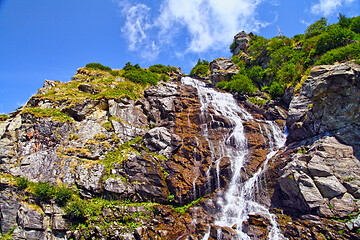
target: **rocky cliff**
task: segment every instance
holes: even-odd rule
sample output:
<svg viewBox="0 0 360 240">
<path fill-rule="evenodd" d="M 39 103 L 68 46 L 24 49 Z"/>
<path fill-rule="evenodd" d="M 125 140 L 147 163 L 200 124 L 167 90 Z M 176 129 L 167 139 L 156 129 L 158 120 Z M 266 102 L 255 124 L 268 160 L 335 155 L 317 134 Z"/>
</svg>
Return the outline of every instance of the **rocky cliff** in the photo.
<svg viewBox="0 0 360 240">
<path fill-rule="evenodd" d="M 225 142 L 224 136 L 231 136 L 236 124 L 232 119 L 221 114 L 214 104 L 206 105 L 196 86 L 182 83 L 182 76 L 179 72 L 168 74 L 171 79 L 150 87 L 133 83 L 121 77 L 113 77 L 106 72 L 81 68 L 70 82 L 45 81 L 44 86 L 24 107 L 11 114 L 10 118 L 0 123 L 0 141 L 1 175 L 0 188 L 1 232 L 4 239 L 204 239 L 235 239 L 239 227 L 252 239 L 270 239 L 271 218 L 260 214 L 250 214 L 242 226 L 223 227 L 215 223 L 222 211 L 223 196 L 234 174 L 233 162 L 220 146 Z M 320 66 L 313 69 L 298 95 L 293 96 L 289 107 L 279 101 L 271 101 L 261 108 L 241 97 L 236 101 L 244 111 L 250 113 L 242 122 L 248 148 L 247 159 L 241 171 L 239 187 L 264 167 L 265 174 L 259 178 L 256 191 L 257 201 L 270 210 L 277 220 L 280 232 L 288 239 L 359 239 L 358 200 L 360 196 L 359 129 L 359 78 L 360 66 L 352 63 L 344 63 L 331 66 Z M 289 132 L 286 146 L 270 159 L 268 167 L 264 165 L 273 147 L 275 137 L 272 131 L 273 124 L 283 129 L 286 125 Z M 237 67 L 221 58 L 211 64 L 211 80 L 223 79 L 237 71 Z M 236 139 L 230 137 L 226 143 L 230 149 L 237 149 Z M 238 111 L 239 117 L 247 114 Z"/>
</svg>

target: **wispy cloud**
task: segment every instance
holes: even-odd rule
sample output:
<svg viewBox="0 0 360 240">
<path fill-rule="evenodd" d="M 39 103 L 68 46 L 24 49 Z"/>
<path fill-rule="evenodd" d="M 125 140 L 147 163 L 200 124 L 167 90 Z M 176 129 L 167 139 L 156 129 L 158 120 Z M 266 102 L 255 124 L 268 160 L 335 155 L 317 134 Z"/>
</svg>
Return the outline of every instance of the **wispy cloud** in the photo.
<svg viewBox="0 0 360 240">
<path fill-rule="evenodd" d="M 129 43 L 129 49 L 134 51 L 138 50 L 144 53 L 144 58 L 156 58 L 159 53 L 167 46 L 174 44 L 173 40 L 181 35 L 185 29 L 187 34 L 184 38 L 186 45 L 184 49 L 177 52 L 176 54 L 198 53 L 206 51 L 210 49 L 215 50 L 220 49 L 229 44 L 235 34 L 241 30 L 252 31 L 257 31 L 268 24 L 257 19 L 256 12 L 257 8 L 264 0 L 224 0 L 220 1 L 216 0 L 162 0 L 160 8 L 157 15 L 152 15 L 155 11 L 145 4 L 126 1 L 118 1 L 119 6 L 122 10 L 122 13 L 125 17 L 125 24 L 122 31 Z"/>
<path fill-rule="evenodd" d="M 345 4 L 353 3 L 356 0 L 319 0 L 319 2 L 318 3 L 313 5 L 311 9 L 311 12 L 314 14 L 329 16 L 330 15 L 337 11 L 338 8 Z"/>
</svg>

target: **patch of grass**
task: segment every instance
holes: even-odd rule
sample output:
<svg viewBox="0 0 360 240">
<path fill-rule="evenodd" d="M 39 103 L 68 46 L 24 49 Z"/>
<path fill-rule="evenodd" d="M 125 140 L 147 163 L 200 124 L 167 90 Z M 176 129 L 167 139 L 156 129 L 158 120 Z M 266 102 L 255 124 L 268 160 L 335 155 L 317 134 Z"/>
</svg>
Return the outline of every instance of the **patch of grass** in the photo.
<svg viewBox="0 0 360 240">
<path fill-rule="evenodd" d="M 1 235 L 1 239 L 4 240 L 12 240 L 14 229 L 15 231 L 16 227 L 11 227 L 8 233 Z"/>
<path fill-rule="evenodd" d="M 16 178 L 16 185 L 18 188 L 18 189 L 22 190 L 26 189 L 29 185 L 30 181 L 27 178 L 23 177 L 18 177 L 20 178 Z"/>
<path fill-rule="evenodd" d="M 99 163 L 105 166 L 106 170 L 106 177 L 110 174 L 110 170 L 114 168 L 113 163 L 117 163 L 122 164 L 122 162 L 128 158 L 130 153 L 132 152 L 137 153 L 137 151 L 131 147 L 132 144 L 140 142 L 142 139 L 142 137 L 137 137 L 137 138 L 125 143 L 118 147 L 117 151 L 108 152 L 103 160 L 100 160 Z"/>
<path fill-rule="evenodd" d="M 35 196 L 38 200 L 47 202 L 52 198 L 55 191 L 54 192 L 54 188 L 50 183 L 46 182 L 40 182 L 36 184 L 34 190 L 34 194 Z"/>
<path fill-rule="evenodd" d="M 9 116 L 5 114 L 0 114 L 0 122 L 6 121 L 8 118 L 9 120 Z"/>
<path fill-rule="evenodd" d="M 97 69 L 104 71 L 110 71 L 113 70 L 109 67 L 103 65 L 99 63 L 89 63 L 85 66 L 88 68 Z"/>
<path fill-rule="evenodd" d="M 114 129 L 111 122 L 109 121 L 106 122 L 101 125 L 108 131 L 114 131 Z"/>
<path fill-rule="evenodd" d="M 174 210 L 180 213 L 183 214 L 188 211 L 189 208 L 192 207 L 197 204 L 202 200 L 203 200 L 203 197 L 199 198 L 193 201 L 188 204 L 181 207 L 174 208 L 176 209 Z"/>
<path fill-rule="evenodd" d="M 81 138 L 73 133 L 72 132 L 69 136 L 69 141 L 78 140 Z"/>
<path fill-rule="evenodd" d="M 31 108 L 26 108 L 20 113 L 22 114 L 24 114 L 28 113 L 32 115 L 33 115 L 34 118 L 45 118 L 50 117 L 52 121 L 65 122 L 73 122 L 73 119 L 58 109 L 49 109 Z"/>
<path fill-rule="evenodd" d="M 261 106 L 265 104 L 267 100 L 265 99 L 263 99 L 255 97 L 249 97 L 248 100 L 252 103 L 258 106 Z"/>
<path fill-rule="evenodd" d="M 345 178 L 344 181 L 349 182 L 354 180 L 354 178 L 352 177 L 347 177 L 349 178 Z"/>
<path fill-rule="evenodd" d="M 96 134 L 92 137 L 96 140 L 104 140 L 108 139 L 108 136 L 106 134 L 102 133 L 97 133 L 99 134 Z"/>
</svg>

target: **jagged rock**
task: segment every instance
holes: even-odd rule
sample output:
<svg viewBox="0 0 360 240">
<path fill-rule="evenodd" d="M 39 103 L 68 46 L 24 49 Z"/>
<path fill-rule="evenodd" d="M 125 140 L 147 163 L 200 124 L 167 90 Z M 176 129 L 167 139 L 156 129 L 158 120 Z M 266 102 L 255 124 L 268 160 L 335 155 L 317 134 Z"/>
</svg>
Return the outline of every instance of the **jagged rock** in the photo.
<svg viewBox="0 0 360 240">
<path fill-rule="evenodd" d="M 337 217 L 342 218 L 346 217 L 354 211 L 356 207 L 356 205 L 351 195 L 345 193 L 345 194 L 342 195 L 334 198 L 330 200 L 330 203 L 332 207 L 332 211 Z"/>
<path fill-rule="evenodd" d="M 342 129 L 357 123 L 360 121 L 360 104 L 358 101 L 360 89 L 359 79 L 360 65 L 347 62 L 348 63 L 337 64 L 330 66 L 318 66 L 313 68 L 310 76 L 305 82 L 299 94 L 292 99 L 289 108 L 289 115 L 287 121 L 288 130 L 291 130 L 288 139 L 289 142 L 303 139 L 327 132 Z"/>
<path fill-rule="evenodd" d="M 109 178 L 105 180 L 104 187 L 105 190 L 114 193 L 116 193 L 127 196 L 127 195 L 136 193 L 135 192 L 134 189 L 130 186 L 122 181 L 121 178 L 115 178 L 117 179 L 111 178 Z"/>
<path fill-rule="evenodd" d="M 12 237 L 12 239 L 25 240 L 44 240 L 45 236 L 44 231 L 32 230 L 27 230 L 20 227 L 17 227 L 14 231 Z"/>
<path fill-rule="evenodd" d="M 159 154 L 169 157 L 174 151 L 176 151 L 181 143 L 181 137 L 175 134 L 171 134 L 166 127 L 159 127 L 158 128 L 154 128 L 150 130 L 145 134 L 144 139 L 147 148 L 148 148 L 152 151 L 159 152 Z"/>
<path fill-rule="evenodd" d="M 212 86 L 216 86 L 219 82 L 223 81 L 227 81 L 230 80 L 232 76 L 238 73 L 239 69 L 239 67 L 226 58 L 219 58 L 210 62 L 210 68 L 211 74 L 210 78 Z"/>
<path fill-rule="evenodd" d="M 324 161 L 324 159 L 318 155 L 314 155 L 316 156 L 312 157 L 308 164 L 308 168 L 312 176 L 317 177 L 323 177 L 332 176 L 333 173 L 332 172 L 326 161 Z"/>
<path fill-rule="evenodd" d="M 32 210 L 24 206 L 21 206 L 18 211 L 18 225 L 25 229 L 38 230 L 42 230 L 44 229 L 44 225 L 43 223 L 44 219 L 44 215 L 35 210 Z"/>
<path fill-rule="evenodd" d="M 137 127 L 143 127 L 147 126 L 147 118 L 145 114 L 143 112 L 141 108 L 141 105 L 136 105 L 134 100 L 130 100 L 130 99 L 125 98 L 120 100 L 120 102 L 117 102 L 113 100 L 109 100 L 109 115 L 120 119 L 129 125 Z"/>
<path fill-rule="evenodd" d="M 89 99 L 80 103 L 76 103 L 75 106 L 69 106 L 63 109 L 64 112 L 77 121 L 81 121 L 85 119 L 86 117 L 91 115 L 92 113 L 96 111 L 96 106 L 100 105 L 99 106 L 99 108 L 102 108 L 102 105 L 99 100 L 95 100 Z"/>
<path fill-rule="evenodd" d="M 43 94 L 47 93 L 50 89 L 58 85 L 59 84 L 61 83 L 58 81 L 49 80 L 45 79 L 43 86 L 44 87 L 39 89 L 37 94 Z"/>
<path fill-rule="evenodd" d="M 17 199 L 8 195 L 6 192 L 1 192 L 0 195 L 0 211 L 1 233 L 5 234 L 9 232 L 10 230 L 11 229 L 17 226 L 17 213 L 20 206 L 20 205 Z"/>
<path fill-rule="evenodd" d="M 105 174 L 105 166 L 100 164 L 89 164 L 89 167 L 85 164 L 79 165 L 75 168 L 75 172 L 76 184 L 87 191 L 92 192 L 97 194 L 102 192 L 103 190 L 103 186 L 102 179 Z"/>
<path fill-rule="evenodd" d="M 167 202 L 169 194 L 169 190 L 165 181 L 164 173 L 158 162 L 153 159 L 149 154 L 145 156 L 135 156 L 124 163 L 124 167 L 127 174 L 131 183 L 134 186 L 136 194 L 137 192 L 142 199 L 142 200 L 146 200 L 151 201 L 155 199 L 159 202 Z"/>
<path fill-rule="evenodd" d="M 234 38 L 235 47 L 233 51 L 234 56 L 235 55 L 238 55 L 241 51 L 246 52 L 249 46 L 249 42 L 251 39 L 251 37 L 252 33 L 248 34 L 244 31 L 242 31 L 235 35 Z"/>
<path fill-rule="evenodd" d="M 315 183 L 317 187 L 320 191 L 323 196 L 329 199 L 344 193 L 347 191 L 345 187 L 341 184 L 335 176 L 329 176 L 325 177 L 315 177 Z"/>
<path fill-rule="evenodd" d="M 78 87 L 79 90 L 85 92 L 85 93 L 89 93 L 93 95 L 95 95 L 99 93 L 100 91 L 96 89 L 91 85 L 87 84 L 80 84 Z"/>
</svg>

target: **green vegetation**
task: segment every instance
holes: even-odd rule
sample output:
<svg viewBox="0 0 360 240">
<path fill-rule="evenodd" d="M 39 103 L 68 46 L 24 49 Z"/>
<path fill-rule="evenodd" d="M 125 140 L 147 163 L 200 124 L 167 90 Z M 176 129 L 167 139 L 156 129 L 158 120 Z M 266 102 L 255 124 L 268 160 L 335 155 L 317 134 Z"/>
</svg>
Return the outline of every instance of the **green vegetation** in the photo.
<svg viewBox="0 0 360 240">
<path fill-rule="evenodd" d="M 157 65 L 150 66 L 148 70 L 154 73 L 160 73 L 158 74 L 166 73 L 170 73 L 177 70 L 176 67 L 166 66 L 165 66 L 161 64 L 157 64 Z"/>
<path fill-rule="evenodd" d="M 137 64 L 133 66 L 129 61 L 122 70 L 126 71 L 121 76 L 136 83 L 138 83 L 142 85 L 146 85 L 150 84 L 151 85 L 155 85 L 159 82 L 160 76 L 154 72 L 143 69 L 142 70 L 138 64 Z M 161 68 L 155 67 L 154 70 L 161 70 Z"/>
<path fill-rule="evenodd" d="M 125 143 L 118 147 L 117 151 L 113 151 L 109 152 L 106 154 L 104 159 L 99 161 L 99 163 L 104 165 L 106 169 L 106 174 L 105 178 L 110 174 L 110 170 L 114 168 L 113 163 L 117 163 L 121 164 L 124 160 L 126 160 L 131 152 L 137 153 L 137 151 L 130 145 L 132 145 L 141 141 L 143 137 L 137 137 L 137 138 Z"/>
<path fill-rule="evenodd" d="M 204 199 L 203 198 L 202 196 L 201 198 L 199 198 L 193 201 L 188 204 L 181 207 L 179 207 L 175 208 L 176 211 L 182 214 L 183 214 L 188 211 L 189 208 L 192 207 L 197 204 Z"/>
<path fill-rule="evenodd" d="M 16 228 L 17 227 L 11 227 L 8 233 L 1 235 L 1 239 L 4 240 L 10 240 L 14 239 L 11 237 L 13 237 L 13 233 Z"/>
<path fill-rule="evenodd" d="M 230 82 L 223 81 L 219 83 L 218 83 L 216 87 L 232 92 L 243 93 L 253 94 L 257 89 L 250 78 L 248 76 L 240 74 L 239 74 L 232 76 L 232 77 Z"/>
<path fill-rule="evenodd" d="M 41 201 L 48 201 L 53 197 L 54 193 L 55 193 L 54 188 L 50 183 L 46 182 L 40 182 L 36 184 L 34 190 L 34 194 L 37 199 Z"/>
<path fill-rule="evenodd" d="M 250 62 L 242 60 L 245 53 L 241 53 L 232 57 L 231 61 L 235 64 L 239 66 L 240 70 L 238 74 L 243 76 L 234 76 L 227 82 L 220 82 L 217 87 L 223 89 L 233 92 L 246 93 L 251 94 L 257 89 L 261 89 L 268 92 L 272 99 L 277 99 L 282 97 L 285 88 L 292 86 L 299 89 L 309 73 L 311 68 L 316 65 L 327 64 L 332 64 L 337 61 L 347 61 L 354 60 L 360 64 L 360 16 L 352 18 L 347 18 L 343 15 L 339 13 L 339 23 L 328 25 L 326 18 L 322 18 L 309 26 L 306 30 L 304 34 L 298 34 L 291 38 L 280 36 L 268 39 L 255 35 L 251 37 L 247 58 L 251 58 Z M 234 41 L 230 47 L 232 53 L 235 47 Z"/>
<path fill-rule="evenodd" d="M 29 185 L 30 183 L 28 179 L 24 177 L 19 177 L 21 178 L 16 178 L 16 185 L 18 188 L 18 189 L 22 190 L 26 189 Z"/>
<path fill-rule="evenodd" d="M 9 120 L 9 116 L 5 114 L 0 114 L 0 122 L 6 121 L 8 118 Z"/>
<path fill-rule="evenodd" d="M 209 74 L 210 73 L 209 62 L 204 60 L 201 61 L 200 58 L 197 63 L 193 69 L 191 70 L 190 75 L 191 76 L 198 76 L 203 77 Z"/>
<path fill-rule="evenodd" d="M 71 122 L 73 121 L 72 118 L 67 115 L 59 110 L 60 109 L 50 109 L 32 108 L 25 108 L 21 113 L 21 114 L 25 114 L 28 113 L 32 115 L 33 115 L 34 118 L 41 118 L 52 117 L 50 118 L 54 121 L 65 122 Z"/>
<path fill-rule="evenodd" d="M 111 122 L 109 121 L 106 122 L 101 125 L 108 131 L 114 131 L 114 129 Z"/>
<path fill-rule="evenodd" d="M 109 67 L 103 65 L 99 63 L 88 63 L 86 66 L 86 68 L 89 68 L 97 70 L 107 71 L 111 71 L 112 69 Z"/>
</svg>

